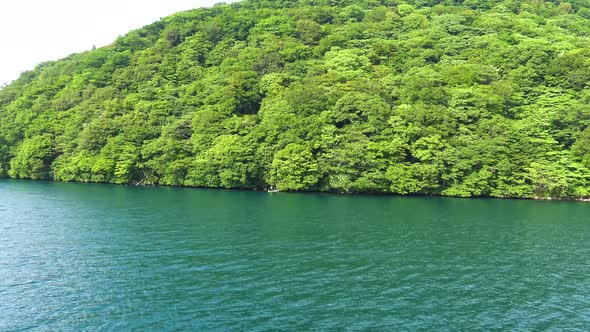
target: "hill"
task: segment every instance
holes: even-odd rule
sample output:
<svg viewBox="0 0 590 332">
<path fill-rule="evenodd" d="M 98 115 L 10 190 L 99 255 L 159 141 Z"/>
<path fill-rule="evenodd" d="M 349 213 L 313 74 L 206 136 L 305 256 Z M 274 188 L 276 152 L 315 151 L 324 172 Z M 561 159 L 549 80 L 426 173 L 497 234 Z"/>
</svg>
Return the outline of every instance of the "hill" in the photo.
<svg viewBox="0 0 590 332">
<path fill-rule="evenodd" d="M 0 90 L 0 177 L 128 184 L 264 189 L 272 186 L 285 191 L 310 191 L 510 197 L 587 197 L 590 191 L 590 0 L 568 2 L 509 0 L 504 1 L 366 0 L 295 0 L 249 1 L 178 13 L 117 39 L 111 46 L 73 55 L 59 61 L 43 63 Z"/>
</svg>

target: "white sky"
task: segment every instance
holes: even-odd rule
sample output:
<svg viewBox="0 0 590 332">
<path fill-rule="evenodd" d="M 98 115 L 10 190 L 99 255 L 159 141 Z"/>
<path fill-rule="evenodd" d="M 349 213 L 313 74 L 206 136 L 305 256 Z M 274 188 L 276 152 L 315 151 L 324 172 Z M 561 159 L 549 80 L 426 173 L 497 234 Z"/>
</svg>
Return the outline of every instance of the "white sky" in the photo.
<svg viewBox="0 0 590 332">
<path fill-rule="evenodd" d="M 173 13 L 198 7 L 210 6 L 218 2 L 235 2 L 236 0 L 74 0 L 0 0 L 0 86 L 17 78 L 21 72 L 32 69 L 36 64 L 46 61 L 60 59 L 72 53 L 90 50 L 94 44 L 98 47 L 111 44 L 118 36 L 156 21 Z"/>
</svg>

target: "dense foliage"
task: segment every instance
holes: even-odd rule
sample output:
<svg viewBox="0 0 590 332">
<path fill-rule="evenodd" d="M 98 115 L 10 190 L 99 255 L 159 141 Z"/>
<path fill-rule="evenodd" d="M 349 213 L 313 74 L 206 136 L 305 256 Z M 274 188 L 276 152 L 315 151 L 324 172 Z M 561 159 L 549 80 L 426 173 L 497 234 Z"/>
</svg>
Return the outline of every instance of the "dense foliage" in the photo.
<svg viewBox="0 0 590 332">
<path fill-rule="evenodd" d="M 179 13 L 121 37 L 110 46 L 74 55 L 60 61 L 41 64 L 0 91 L 0 176 L 71 181 L 237 188 L 276 188 L 287 191 L 316 191 L 511 197 L 587 197 L 590 193 L 590 0 L 566 2 L 535 0 L 476 1 L 434 0 L 253 0 Z"/>
</svg>

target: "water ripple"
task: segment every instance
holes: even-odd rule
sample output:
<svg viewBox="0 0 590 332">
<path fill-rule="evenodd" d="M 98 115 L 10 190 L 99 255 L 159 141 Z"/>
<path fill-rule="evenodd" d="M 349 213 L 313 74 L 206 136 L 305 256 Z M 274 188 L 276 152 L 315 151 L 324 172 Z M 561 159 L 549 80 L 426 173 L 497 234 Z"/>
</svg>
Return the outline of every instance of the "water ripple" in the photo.
<svg viewBox="0 0 590 332">
<path fill-rule="evenodd" d="M 0 181 L 0 202 L 11 209 L 0 208 L 0 330 L 255 330 L 536 330 L 590 330 L 590 288 L 589 205 L 575 203 L 368 197 L 348 197 L 317 195 L 267 195 L 259 193 L 172 189 L 153 190 L 108 186 L 93 186 Z"/>
</svg>

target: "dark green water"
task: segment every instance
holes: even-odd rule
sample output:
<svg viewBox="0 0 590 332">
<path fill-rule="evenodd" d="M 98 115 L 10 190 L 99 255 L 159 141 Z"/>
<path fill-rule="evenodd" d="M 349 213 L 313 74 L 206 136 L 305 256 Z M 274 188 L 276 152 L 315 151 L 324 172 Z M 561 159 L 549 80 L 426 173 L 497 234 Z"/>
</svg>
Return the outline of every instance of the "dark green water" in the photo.
<svg viewBox="0 0 590 332">
<path fill-rule="evenodd" d="M 457 330 L 590 329 L 590 203 L 341 196 L 306 194 L 280 194 L 164 188 L 131 188 L 118 186 L 0 181 L 0 330 L 96 331 L 155 330 Z"/>
</svg>

